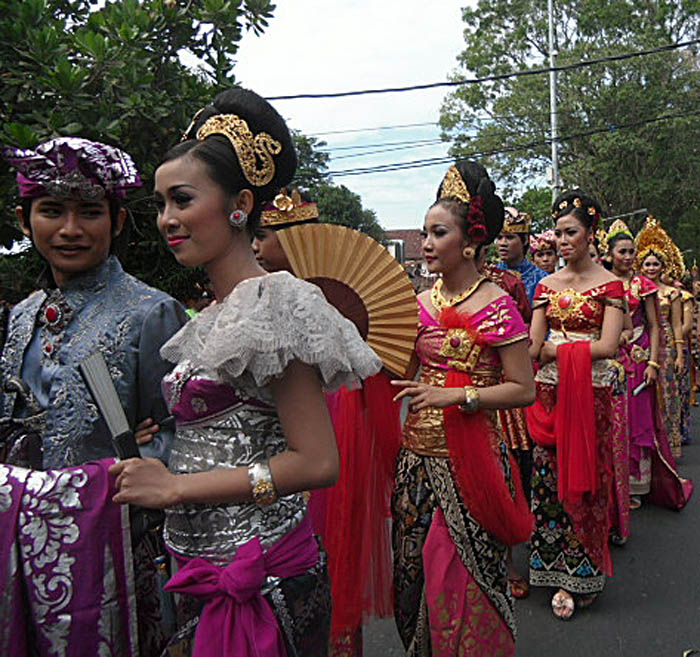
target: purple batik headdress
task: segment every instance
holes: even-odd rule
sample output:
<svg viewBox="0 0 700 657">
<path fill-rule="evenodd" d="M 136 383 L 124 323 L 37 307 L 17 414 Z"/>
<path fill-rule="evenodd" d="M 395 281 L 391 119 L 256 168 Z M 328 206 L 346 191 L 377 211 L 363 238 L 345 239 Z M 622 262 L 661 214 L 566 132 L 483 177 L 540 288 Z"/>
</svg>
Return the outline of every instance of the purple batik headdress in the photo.
<svg viewBox="0 0 700 657">
<path fill-rule="evenodd" d="M 121 199 L 125 197 L 127 189 L 141 187 L 141 181 L 133 161 L 128 154 L 114 147 L 102 143 L 74 137 L 60 137 L 36 146 L 36 150 L 4 147 L 1 152 L 6 161 L 17 170 L 17 179 L 21 198 L 34 198 L 46 195 L 61 197 L 78 197 L 84 200 Z"/>
</svg>

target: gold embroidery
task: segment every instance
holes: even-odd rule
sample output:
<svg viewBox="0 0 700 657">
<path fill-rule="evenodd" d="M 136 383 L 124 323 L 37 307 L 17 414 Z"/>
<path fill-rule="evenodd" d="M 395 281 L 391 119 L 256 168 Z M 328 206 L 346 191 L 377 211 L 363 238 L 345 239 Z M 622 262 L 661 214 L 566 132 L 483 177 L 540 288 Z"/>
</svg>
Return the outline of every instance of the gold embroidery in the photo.
<svg viewBox="0 0 700 657">
<path fill-rule="evenodd" d="M 455 198 L 464 203 L 469 203 L 471 199 L 470 194 L 462 177 L 457 168 L 453 165 L 448 170 L 442 182 L 440 190 L 440 199 Z"/>
<path fill-rule="evenodd" d="M 494 302 L 494 306 L 495 312 L 490 314 L 488 318 L 479 324 L 478 329 L 479 333 L 486 333 L 490 332 L 500 336 L 505 334 L 508 328 L 508 323 L 514 320 L 506 301 L 507 296 L 504 296 Z"/>
<path fill-rule="evenodd" d="M 233 114 L 220 114 L 211 117 L 198 129 L 196 136 L 198 140 L 203 140 L 208 136 L 215 134 L 221 134 L 228 138 L 236 153 L 242 170 L 248 182 L 257 187 L 265 186 L 273 179 L 275 172 L 275 164 L 272 156 L 281 153 L 282 145 L 270 135 L 262 131 L 254 136 L 245 120 Z"/>
<path fill-rule="evenodd" d="M 416 412 L 409 413 L 404 426 L 402 443 L 404 447 L 418 454 L 429 456 L 448 457 L 449 453 L 446 442 L 444 423 L 444 413 L 442 408 L 427 407 Z M 443 387 L 446 379 L 446 371 L 440 368 L 424 365 L 421 374 L 420 380 L 429 385 Z"/>
<path fill-rule="evenodd" d="M 549 311 L 552 316 L 560 321 L 561 325 L 564 327 L 568 320 L 576 318 L 583 319 L 582 308 L 588 299 L 584 296 L 572 288 L 567 288 L 561 291 L 557 292 L 550 295 Z"/>
<path fill-rule="evenodd" d="M 446 337 L 443 340 L 439 353 L 447 359 L 447 365 L 460 371 L 471 371 L 477 363 L 482 350 L 481 346 L 473 342 L 468 331 L 464 329 L 447 329 Z"/>
</svg>

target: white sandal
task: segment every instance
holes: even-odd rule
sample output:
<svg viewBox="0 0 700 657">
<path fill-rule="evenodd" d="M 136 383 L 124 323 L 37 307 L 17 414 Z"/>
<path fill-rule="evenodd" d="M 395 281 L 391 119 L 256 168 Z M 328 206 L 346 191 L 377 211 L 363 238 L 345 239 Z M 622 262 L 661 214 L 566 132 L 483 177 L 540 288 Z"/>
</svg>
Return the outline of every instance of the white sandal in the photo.
<svg viewBox="0 0 700 657">
<path fill-rule="evenodd" d="M 559 589 L 552 598 L 551 603 L 553 614 L 561 620 L 565 621 L 570 619 L 573 615 L 575 608 L 575 604 L 572 595 L 562 589 Z"/>
</svg>

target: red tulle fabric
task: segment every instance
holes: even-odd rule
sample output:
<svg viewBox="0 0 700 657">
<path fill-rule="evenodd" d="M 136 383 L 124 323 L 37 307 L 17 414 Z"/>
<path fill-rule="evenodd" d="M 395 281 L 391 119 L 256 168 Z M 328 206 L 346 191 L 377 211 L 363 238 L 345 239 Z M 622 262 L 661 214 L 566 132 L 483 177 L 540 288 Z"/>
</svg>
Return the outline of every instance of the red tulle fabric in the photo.
<svg viewBox="0 0 700 657">
<path fill-rule="evenodd" d="M 599 485 L 599 470 L 592 377 L 591 343 L 586 341 L 561 344 L 557 349 L 557 364 L 560 382 L 566 381 L 566 385 L 558 385 L 557 403 L 551 413 L 546 410 L 539 399 L 527 412 L 530 435 L 536 443 L 548 447 L 557 446 L 557 467 L 558 497 L 564 503 L 579 504 L 587 492 L 594 493 Z"/>
<path fill-rule="evenodd" d="M 328 553 L 333 602 L 332 637 L 354 631 L 369 617 L 387 617 L 393 615 L 392 570 L 390 539 L 390 499 L 393 483 L 395 462 L 401 440 L 400 405 L 392 401 L 395 391 L 387 374 L 383 372 L 364 381 L 362 389 L 354 390 L 340 389 L 329 402 L 340 458 L 340 476 L 337 484 L 326 491 L 314 491 L 310 505 L 316 530 L 322 536 Z"/>
<path fill-rule="evenodd" d="M 533 529 L 534 520 L 523 492 L 517 464 L 510 454 L 508 456 L 512 473 L 513 494 L 506 480 L 504 469 L 500 461 L 499 438 L 483 410 L 469 415 L 454 405 L 444 409 L 446 440 L 457 485 L 466 506 L 474 519 L 492 535 L 509 545 L 515 545 L 529 540 Z M 440 314 L 440 323 L 447 328 L 461 328 L 468 331 L 472 340 L 478 342 L 480 337 L 470 324 L 469 316 L 449 307 Z M 461 387 L 473 384 L 467 373 L 449 369 L 444 387 Z"/>
</svg>

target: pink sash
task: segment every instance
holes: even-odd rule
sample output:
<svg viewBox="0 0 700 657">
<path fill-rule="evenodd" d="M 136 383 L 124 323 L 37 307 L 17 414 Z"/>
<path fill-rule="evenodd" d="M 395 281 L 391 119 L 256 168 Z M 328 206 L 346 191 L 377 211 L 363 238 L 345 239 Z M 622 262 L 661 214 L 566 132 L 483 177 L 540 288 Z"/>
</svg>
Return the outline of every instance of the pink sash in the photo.
<svg viewBox="0 0 700 657">
<path fill-rule="evenodd" d="M 287 653 L 283 637 L 276 618 L 269 604 L 262 595 L 261 588 L 267 576 L 286 578 L 303 574 L 317 564 L 319 557 L 318 546 L 313 536 L 311 522 L 308 514 L 301 523 L 264 553 L 258 537 L 239 547 L 232 563 L 223 569 L 199 557 L 188 560 L 164 587 L 167 591 L 187 594 L 206 601 L 196 630 L 193 657 L 286 657 Z"/>
</svg>

